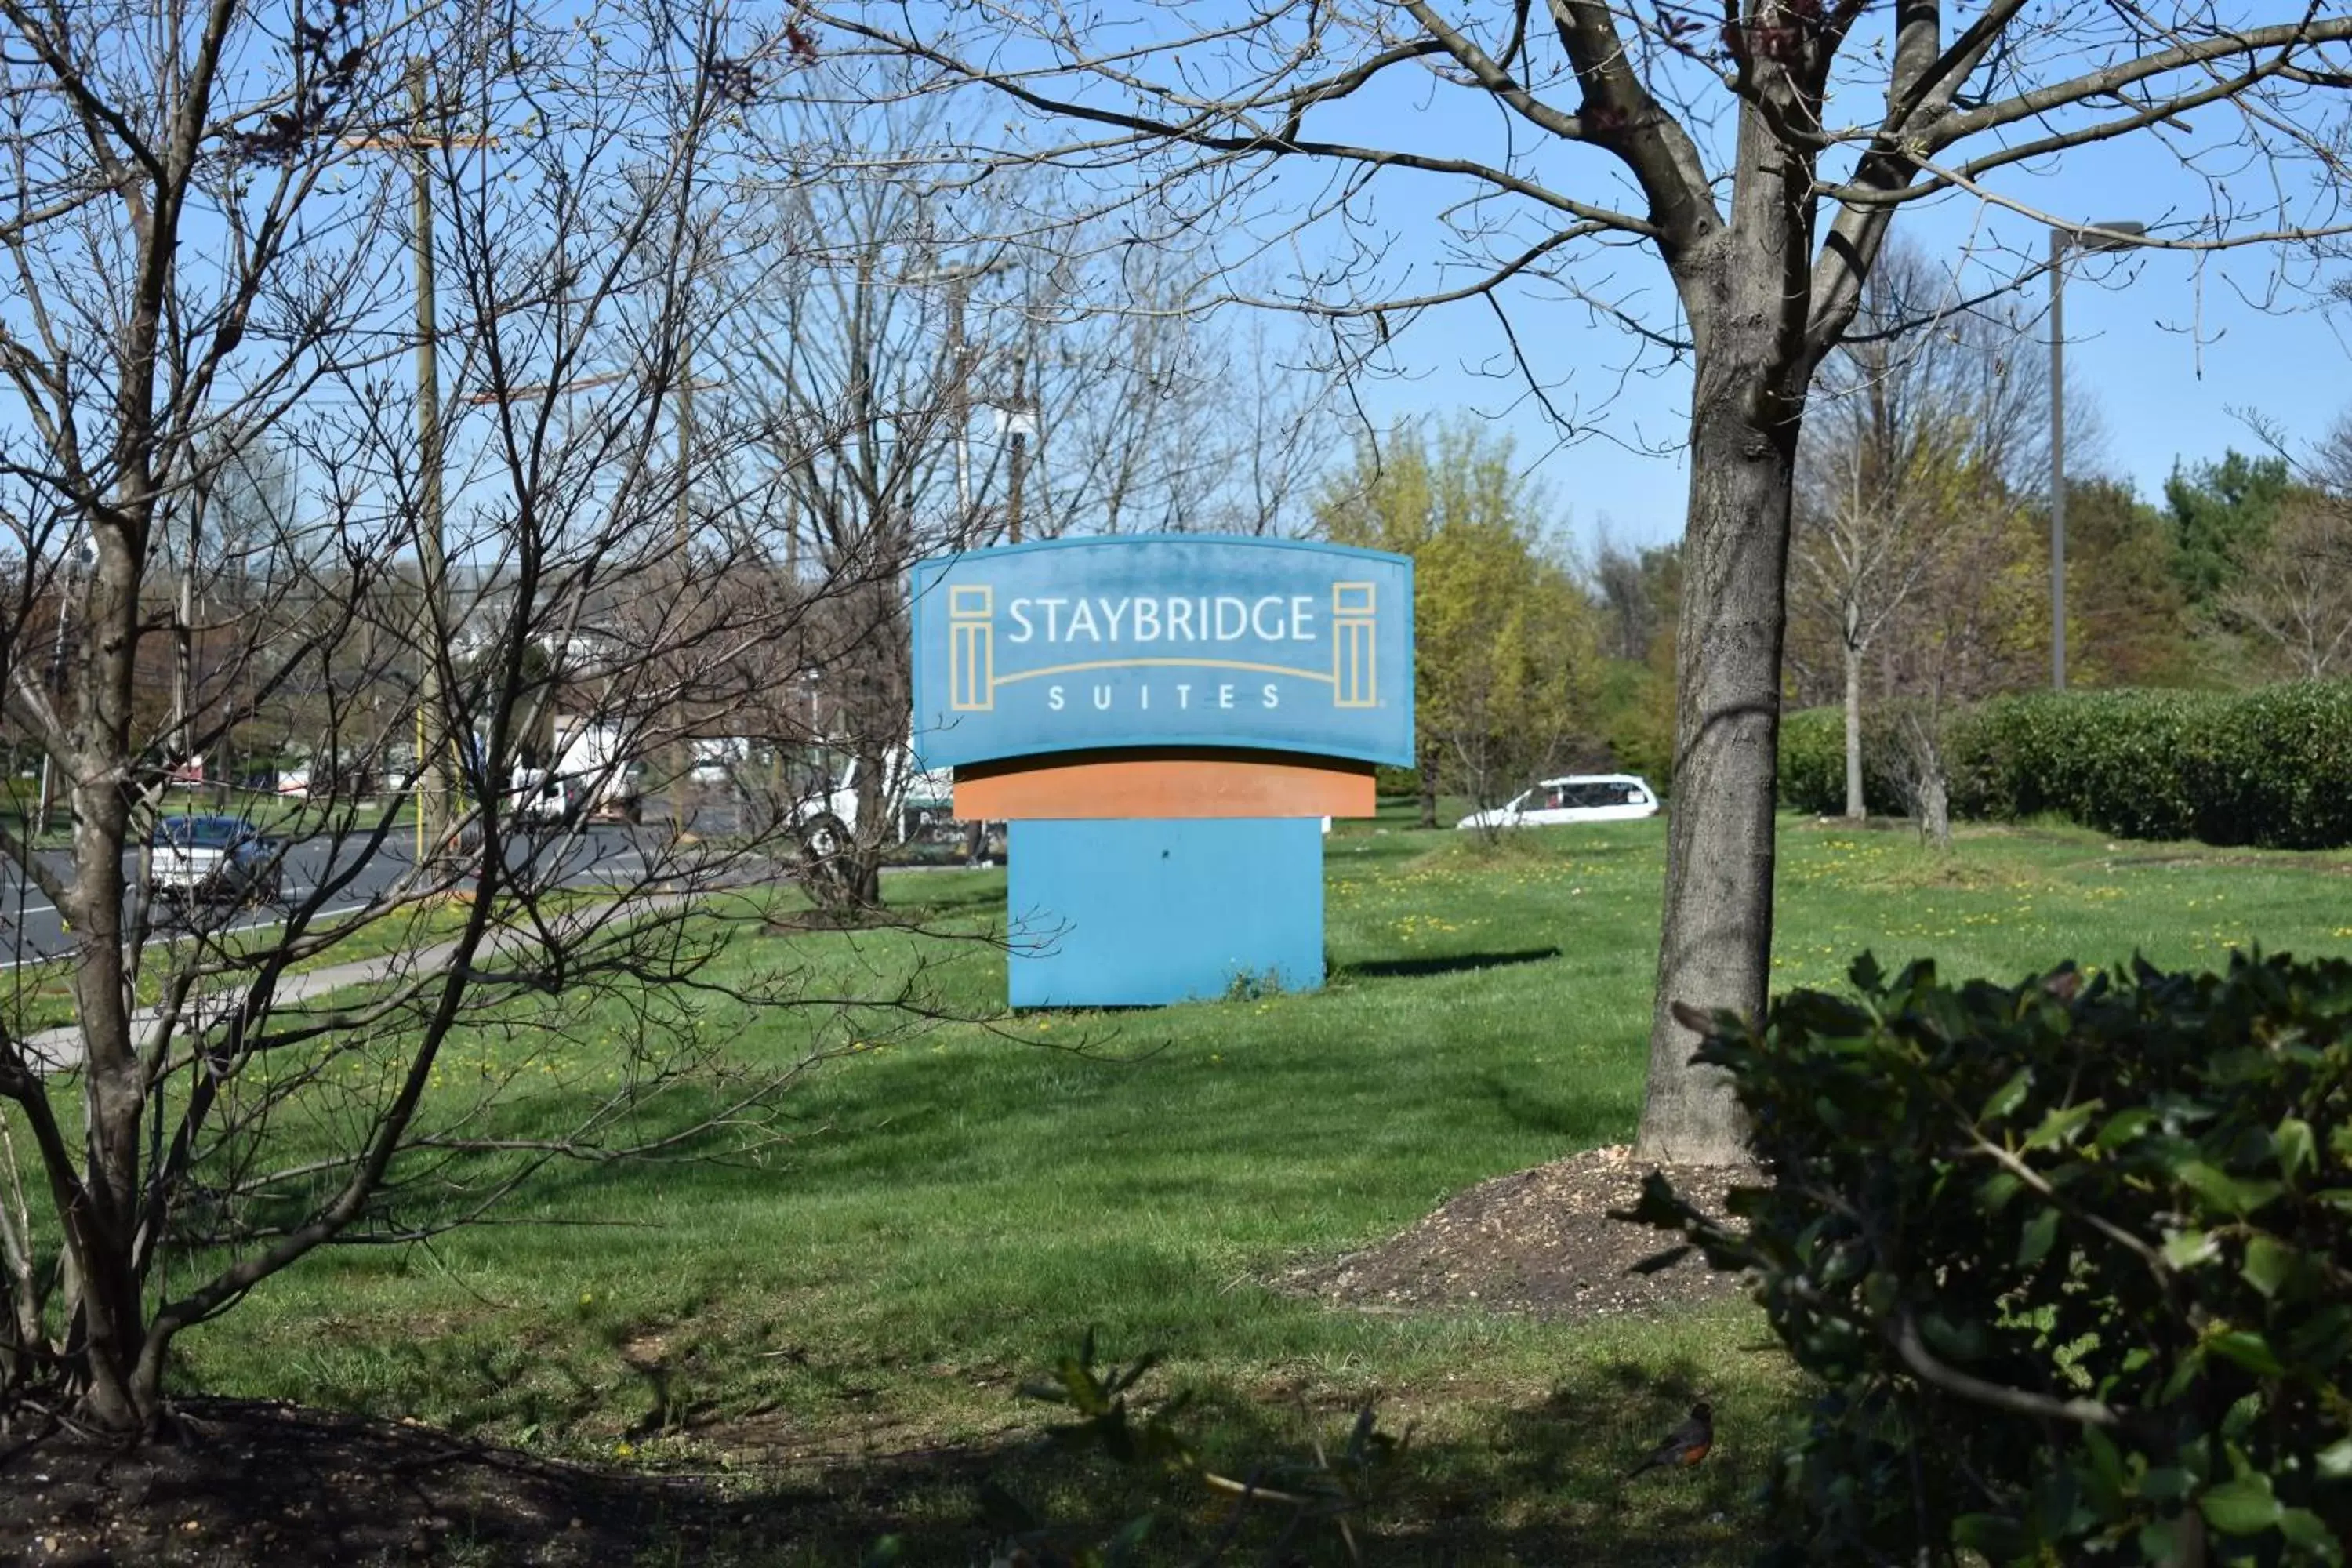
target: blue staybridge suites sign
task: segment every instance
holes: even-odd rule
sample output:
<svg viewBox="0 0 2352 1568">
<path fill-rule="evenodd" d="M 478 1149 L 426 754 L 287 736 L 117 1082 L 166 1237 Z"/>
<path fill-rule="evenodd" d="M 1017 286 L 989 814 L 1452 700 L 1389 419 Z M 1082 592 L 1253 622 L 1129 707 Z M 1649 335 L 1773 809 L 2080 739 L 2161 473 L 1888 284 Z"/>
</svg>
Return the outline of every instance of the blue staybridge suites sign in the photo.
<svg viewBox="0 0 2352 1568">
<path fill-rule="evenodd" d="M 1046 542 L 924 562 L 912 570 L 914 746 L 924 768 L 955 767 L 957 815 L 1009 821 L 1009 993 L 1014 1006 L 1149 1005 L 1223 994 L 1237 980 L 1308 990 L 1323 982 L 1322 832 L 1326 817 L 1372 812 L 1372 765 L 1413 761 L 1412 571 L 1407 557 L 1322 544 L 1210 536 L 1146 536 Z"/>
<path fill-rule="evenodd" d="M 1171 745 L 1250 748 L 1408 766 L 1412 759 L 1412 563 L 1402 556 L 1321 544 L 1209 536 L 1141 536 L 1043 542 L 950 556 L 913 569 L 915 747 L 927 768 L 1069 751 Z"/>
</svg>

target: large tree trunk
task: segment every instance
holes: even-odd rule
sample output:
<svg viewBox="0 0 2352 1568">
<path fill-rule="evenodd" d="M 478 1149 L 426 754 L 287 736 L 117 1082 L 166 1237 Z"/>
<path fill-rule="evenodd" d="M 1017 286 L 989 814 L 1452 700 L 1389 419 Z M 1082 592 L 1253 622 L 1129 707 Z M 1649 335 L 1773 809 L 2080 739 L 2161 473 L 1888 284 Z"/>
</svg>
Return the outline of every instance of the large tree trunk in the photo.
<svg viewBox="0 0 2352 1568">
<path fill-rule="evenodd" d="M 1698 1037 L 1675 1018 L 1676 1007 L 1759 1016 L 1767 997 L 1773 910 L 1777 760 L 1790 528 L 1800 419 L 1811 368 L 1802 342 L 1811 227 L 1801 174 L 1771 153 L 1769 134 L 1752 110 L 1744 118 L 1732 225 L 1676 267 L 1697 345 L 1677 650 L 1675 759 L 1657 985 L 1638 1152 L 1648 1161 L 1730 1164 L 1745 1159 L 1745 1122 L 1725 1074 L 1691 1062 Z"/>
<path fill-rule="evenodd" d="M 1418 827 L 1424 829 L 1434 829 L 1438 826 L 1439 753 L 1434 745 L 1425 744 L 1421 747 L 1418 761 L 1419 803 Z"/>
<path fill-rule="evenodd" d="M 1843 644 L 1843 669 L 1845 796 L 1845 817 L 1857 822 L 1866 820 L 1867 813 L 1863 769 L 1861 695 L 1863 651 L 1848 636 Z"/>
</svg>

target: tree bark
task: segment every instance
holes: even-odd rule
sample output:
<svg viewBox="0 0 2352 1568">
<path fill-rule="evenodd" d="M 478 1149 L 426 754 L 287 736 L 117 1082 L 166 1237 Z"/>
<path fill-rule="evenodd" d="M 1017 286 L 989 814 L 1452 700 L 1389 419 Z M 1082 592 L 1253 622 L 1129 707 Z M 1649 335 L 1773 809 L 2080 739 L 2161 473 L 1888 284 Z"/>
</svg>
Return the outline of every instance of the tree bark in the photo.
<svg viewBox="0 0 2352 1568">
<path fill-rule="evenodd" d="M 1773 911 L 1777 757 L 1790 521 L 1801 415 L 1812 365 L 1804 340 L 1812 208 L 1801 163 L 1782 152 L 1753 107 L 1743 115 L 1730 226 L 1675 259 L 1676 279 L 1696 343 L 1688 497 L 1677 647 L 1675 758 L 1658 976 L 1638 1152 L 1645 1161 L 1723 1165 L 1746 1159 L 1746 1122 L 1725 1074 L 1690 1060 L 1698 1037 L 1675 1017 L 1676 1005 L 1759 1016 L 1767 997 Z"/>
<path fill-rule="evenodd" d="M 1948 787 L 1939 763 L 1935 764 L 1922 780 L 1920 789 L 1921 832 L 1932 847 L 1939 851 L 1949 850 L 1951 839 Z"/>
<path fill-rule="evenodd" d="M 1793 436 L 1758 429 L 1719 395 L 1701 403 L 1696 416 L 1678 655 L 1675 807 L 1670 820 L 1667 883 L 1647 1087 L 1639 1140 L 1641 1157 L 1670 1163 L 1730 1164 L 1743 1157 L 1746 1127 L 1721 1073 L 1688 1062 L 1696 1038 L 1672 1016 L 1673 1004 L 1759 1015 L 1766 998 L 1772 920 L 1782 581 L 1794 464 Z"/>
<path fill-rule="evenodd" d="M 1950 849 L 1949 778 L 1941 754 L 1939 722 L 1940 705 L 1924 717 L 1915 711 L 1906 716 L 1906 729 L 1912 787 L 1911 809 L 1921 838 L 1940 852 Z"/>
<path fill-rule="evenodd" d="M 905 624 L 898 603 L 897 565 L 905 554 L 899 551 L 887 572 L 877 568 L 858 591 L 861 656 L 852 685 L 853 752 L 856 759 L 856 820 L 848 825 L 841 890 L 855 910 L 878 910 L 883 900 L 881 865 L 889 847 L 896 841 L 898 824 L 891 820 L 905 781 L 896 776 L 905 758 L 910 697 Z"/>
<path fill-rule="evenodd" d="M 58 1205 L 79 1289 L 71 1304 L 79 1322 L 80 1417 L 106 1432 L 126 1435 L 149 1431 L 161 1409 L 160 1380 L 139 1375 L 145 1334 L 142 1295 L 131 1246 L 141 1207 L 141 1133 L 146 1104 L 145 1073 L 136 1047 L 124 968 L 122 848 L 130 842 L 130 783 L 120 764 L 128 757 L 137 638 L 139 588 L 152 488 L 141 465 L 121 489 L 132 503 L 91 531 L 97 555 L 83 608 L 92 647 L 81 673 L 78 752 L 70 792 L 74 825 L 74 879 L 60 905 L 77 936 L 71 984 L 84 1043 L 83 1094 L 88 1170 L 72 1201 Z"/>
<path fill-rule="evenodd" d="M 1418 759 L 1419 803 L 1418 826 L 1423 829 L 1435 829 L 1438 826 L 1437 807 L 1438 796 L 1438 756 L 1434 747 L 1423 745 Z"/>
<path fill-rule="evenodd" d="M 1863 764 L 1861 697 L 1863 650 L 1849 637 L 1843 642 L 1845 804 L 1845 817 L 1857 822 L 1866 820 L 1867 813 Z"/>
<path fill-rule="evenodd" d="M 875 738 L 869 729 L 856 750 L 856 816 L 843 851 L 849 858 L 844 889 L 855 909 L 874 910 L 881 905 L 880 868 L 883 857 L 894 836 L 887 817 L 890 747 Z"/>
</svg>

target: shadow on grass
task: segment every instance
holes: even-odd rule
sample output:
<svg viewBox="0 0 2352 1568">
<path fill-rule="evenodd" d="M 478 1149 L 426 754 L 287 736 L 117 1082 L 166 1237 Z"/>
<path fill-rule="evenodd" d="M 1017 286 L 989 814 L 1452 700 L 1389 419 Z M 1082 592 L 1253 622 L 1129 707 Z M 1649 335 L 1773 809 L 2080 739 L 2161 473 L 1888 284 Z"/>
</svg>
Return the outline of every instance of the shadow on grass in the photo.
<svg viewBox="0 0 2352 1568">
<path fill-rule="evenodd" d="M 1581 1092 L 1566 1096 L 1543 1093 L 1542 1088 L 1491 1070 L 1476 1074 L 1472 1084 L 1515 1125 L 1543 1134 L 1564 1150 L 1590 1148 L 1610 1141 L 1612 1134 L 1622 1137 L 1625 1108 L 1614 1103 L 1600 1102 Z"/>
<path fill-rule="evenodd" d="M 1562 956 L 1562 950 L 1557 945 L 1497 952 L 1485 952 L 1354 961 L 1339 965 L 1334 973 L 1367 978 L 1413 977 L 1476 971 L 1546 961 Z"/>
<path fill-rule="evenodd" d="M 1100 1544 L 1145 1510 L 1157 1515 L 1146 1562 L 1195 1561 L 1232 1526 L 1234 1500 L 1187 1478 L 1156 1480 L 1044 1439 L 1054 1408 L 1008 1395 L 989 1436 L 957 1436 L 880 1415 L 870 1404 L 873 1367 L 799 1368 L 824 1387 L 702 1402 L 690 1385 L 719 1373 L 697 1348 L 585 1324 L 578 1331 L 621 1342 L 630 1394 L 566 1385 L 517 1406 L 528 1345 L 469 1369 L 499 1394 L 477 1413 L 505 1431 L 540 1429 L 573 1452 L 606 1413 L 653 1398 L 621 1442 L 591 1441 L 594 1461 L 553 1460 L 390 1419 L 227 1401 L 194 1401 L 198 1442 L 161 1457 L 152 1488 L 114 1452 L 43 1443 L 1 1466 L 0 1546 L 26 1542 L 60 1501 L 131 1539 L 197 1517 L 208 1540 L 242 1541 L 267 1524 L 277 1561 L 355 1561 L 425 1549 L 480 1568 L 507 1563 L 691 1563 L 715 1568 L 860 1563 L 885 1536 L 902 1540 L 901 1563 L 954 1568 L 989 1560 L 1001 1531 L 983 1517 L 983 1495 L 1001 1489 L 1045 1522 L 1055 1552 Z M 1472 1351 L 1442 1376 L 1393 1391 L 1375 1410 L 1392 1436 L 1424 1420 L 1354 1524 L 1364 1564 L 1607 1563 L 1613 1568 L 1730 1568 L 1751 1558 L 1761 1532 L 1755 1502 L 1796 1393 L 1770 1362 L 1690 1350 L 1601 1330 L 1572 1342 L 1545 1383 L 1489 1382 Z M 1210 1470 L 1295 1487 L 1317 1445 L 1338 1455 L 1362 1388 L 1265 1368 L 1184 1387 L 1161 1372 L 1139 1385 L 1138 1411 L 1186 1394 L 1174 1426 Z M 1716 1406 L 1718 1444 L 1702 1468 L 1627 1477 L 1636 1461 L 1701 1398 Z M 1253 1508 L 1217 1563 L 1255 1563 L 1287 1521 L 1283 1509 Z M 1318 1525 L 1279 1560 L 1318 1567 L 1351 1560 L 1335 1531 Z M 34 1459 L 53 1488 L 36 1496 L 7 1472 Z"/>
<path fill-rule="evenodd" d="M 1575 1364 L 1541 1397 L 1481 1405 L 1475 1422 L 1437 1438 L 1415 1433 L 1369 1511 L 1352 1519 L 1364 1564 L 1608 1563 L 1612 1568 L 1727 1568 L 1748 1558 L 1760 1534 L 1752 1500 L 1773 1449 L 1769 1432 L 1782 1412 L 1769 1390 L 1721 1387 L 1696 1363 L 1602 1360 Z M 988 1559 L 994 1531 L 981 1517 L 983 1488 L 1013 1496 L 1047 1523 L 1047 1544 L 1062 1553 L 1101 1543 L 1147 1509 L 1157 1514 L 1147 1561 L 1258 1563 L 1287 1521 L 1286 1510 L 1261 1504 L 1235 1525 L 1233 1500 L 1181 1479 L 1160 1486 L 1095 1456 L 1061 1453 L 1038 1438 L 1015 1436 L 826 1467 L 814 1485 L 803 1470 L 787 1485 L 738 1496 L 716 1521 L 674 1511 L 662 1543 L 713 1568 L 766 1568 L 789 1563 L 855 1563 L 877 1539 L 899 1536 L 905 1564 L 960 1565 Z M 1300 1486 L 1300 1472 L 1269 1461 L 1306 1458 L 1318 1442 L 1336 1455 L 1354 1411 L 1326 1394 L 1284 1405 L 1220 1386 L 1196 1390 L 1178 1426 L 1208 1468 L 1271 1487 Z M 1700 1470 L 1626 1477 L 1635 1460 L 1701 1396 L 1717 1404 L 1718 1455 Z M 1318 1524 L 1289 1542 L 1280 1562 L 1335 1566 L 1354 1561 L 1335 1530 Z M 1399 1436 L 1399 1415 L 1388 1411 L 1381 1426 Z M 1203 1554 L 1231 1532 L 1226 1555 Z"/>
</svg>

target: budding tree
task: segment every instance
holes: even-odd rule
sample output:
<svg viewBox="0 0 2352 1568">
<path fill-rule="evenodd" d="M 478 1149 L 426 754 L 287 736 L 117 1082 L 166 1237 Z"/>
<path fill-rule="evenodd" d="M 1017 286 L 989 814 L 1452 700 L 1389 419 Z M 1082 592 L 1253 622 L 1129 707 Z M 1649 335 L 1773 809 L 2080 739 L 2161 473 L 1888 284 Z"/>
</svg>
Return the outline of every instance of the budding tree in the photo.
<svg viewBox="0 0 2352 1568">
<path fill-rule="evenodd" d="M 1144 0 L 1074 9 L 1048 0 L 921 10 L 840 0 L 817 11 L 838 37 L 917 57 L 935 91 L 982 91 L 1023 110 L 997 147 L 1007 160 L 1056 162 L 1128 193 L 1139 243 L 1225 236 L 1229 249 L 1299 258 L 1286 303 L 1381 343 L 1424 312 L 1464 302 L 1491 307 L 1532 393 L 1549 401 L 1574 368 L 1546 357 L 1554 322 L 1612 320 L 1691 374 L 1673 819 L 1642 1151 L 1664 1159 L 1721 1161 L 1739 1155 L 1742 1131 L 1724 1084 L 1694 1067 L 1676 1005 L 1756 1012 L 1765 1000 L 1771 933 L 1776 752 L 1791 500 L 1801 426 L 1815 368 L 1846 332 L 1896 214 L 1954 195 L 2074 227 L 2074 217 L 2038 211 L 2038 184 L 2053 165 L 2130 136 L 2180 160 L 2181 193 L 2156 243 L 2184 247 L 2242 243 L 2336 225 L 2329 186 L 2303 175 L 2336 157 L 2352 16 L 2301 0 L 2217 11 L 2197 0 L 2133 0 L 2097 7 L 1909 0 L 1744 0 L 1707 15 L 1672 0 L 1547 0 L 1543 5 L 1431 0 L 1270 0 L 1235 12 Z M 1408 254 L 1388 214 L 1425 196 L 1430 216 Z M 2034 275 L 2043 265 L 2039 228 L 1992 286 Z M 1627 261 L 1637 247 L 1655 259 L 1671 289 L 1651 289 Z M 2272 165 L 2262 180 L 2229 181 L 2214 153 L 2232 167 Z"/>
</svg>

